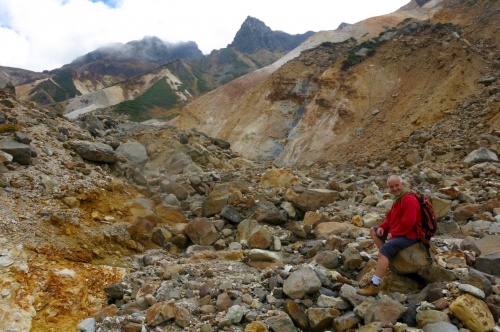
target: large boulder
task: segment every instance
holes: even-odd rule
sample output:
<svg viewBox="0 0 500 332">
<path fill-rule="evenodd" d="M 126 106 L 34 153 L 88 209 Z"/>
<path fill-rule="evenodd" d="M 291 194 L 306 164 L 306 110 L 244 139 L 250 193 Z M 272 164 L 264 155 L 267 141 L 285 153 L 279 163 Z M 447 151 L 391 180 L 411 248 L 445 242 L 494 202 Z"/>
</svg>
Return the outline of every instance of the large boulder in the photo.
<svg viewBox="0 0 500 332">
<path fill-rule="evenodd" d="M 134 168 L 142 169 L 148 160 L 148 156 L 145 147 L 141 144 L 137 142 L 127 142 L 119 145 L 116 149 L 116 155 L 126 157 L 128 165 Z"/>
<path fill-rule="evenodd" d="M 484 147 L 480 147 L 480 148 L 471 152 L 464 160 L 465 163 L 471 164 L 475 164 L 483 162 L 496 162 L 498 161 L 498 157 L 495 152 L 488 149 Z"/>
<path fill-rule="evenodd" d="M 385 296 L 370 304 L 366 311 L 364 318 L 366 324 L 373 322 L 390 322 L 394 325 L 400 317 L 405 313 L 406 307 L 397 301 Z"/>
<path fill-rule="evenodd" d="M 12 156 L 12 161 L 16 162 L 22 165 L 31 165 L 32 154 L 31 147 L 28 145 L 19 142 L 11 138 L 5 138 L 0 141 L 0 150 Z"/>
<path fill-rule="evenodd" d="M 193 242 L 200 245 L 204 246 L 208 246 L 213 244 L 219 239 L 220 235 L 213 223 L 213 222 L 208 219 L 202 218 L 198 218 L 188 223 L 186 229 L 186 233 Z"/>
<path fill-rule="evenodd" d="M 306 190 L 299 194 L 295 193 L 292 189 L 288 189 L 285 196 L 286 200 L 291 202 L 299 209 L 304 212 L 309 211 L 315 211 L 332 203 L 341 199 L 340 192 L 327 189 L 310 189 Z"/>
<path fill-rule="evenodd" d="M 397 254 L 391 259 L 390 264 L 390 269 L 398 274 L 404 274 L 417 273 L 423 268 L 427 266 L 431 265 L 432 261 L 428 258 L 428 254 L 426 248 L 421 242 L 418 242 L 404 249 Z"/>
<path fill-rule="evenodd" d="M 87 160 L 92 161 L 108 163 L 116 163 L 117 159 L 117 155 L 111 146 L 103 143 L 97 142 L 79 141 L 75 141 L 70 144 L 76 152 L 83 158 Z"/>
<path fill-rule="evenodd" d="M 449 308 L 451 313 L 461 321 L 464 326 L 473 332 L 491 331 L 495 326 L 494 318 L 485 302 L 478 298 L 470 294 L 465 294 L 460 296 L 454 301 L 451 304 Z"/>
<path fill-rule="evenodd" d="M 302 299 L 305 295 L 314 293 L 318 291 L 322 285 L 321 281 L 314 270 L 308 266 L 304 266 L 296 271 L 292 272 L 288 278 L 285 281 L 283 285 L 283 290 L 286 295 L 292 299 Z"/>
</svg>

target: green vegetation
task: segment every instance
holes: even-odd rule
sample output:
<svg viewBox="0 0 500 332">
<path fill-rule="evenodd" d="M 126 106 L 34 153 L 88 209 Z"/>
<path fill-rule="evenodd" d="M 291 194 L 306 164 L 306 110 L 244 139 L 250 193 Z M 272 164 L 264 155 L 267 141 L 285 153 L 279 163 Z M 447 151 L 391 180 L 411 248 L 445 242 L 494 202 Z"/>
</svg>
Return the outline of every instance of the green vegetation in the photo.
<svg viewBox="0 0 500 332">
<path fill-rule="evenodd" d="M 399 23 L 398 22 L 398 26 L 403 25 L 405 25 L 414 19 L 411 18 L 409 17 L 407 18 L 406 18 L 402 21 Z"/>
<path fill-rule="evenodd" d="M 246 63 L 240 59 L 236 52 L 229 48 L 223 49 L 218 60 L 218 64 L 233 64 L 235 68 L 240 69 L 245 68 L 249 68 L 250 66 Z"/>
<path fill-rule="evenodd" d="M 178 98 L 165 79 L 162 79 L 157 82 L 148 90 L 144 94 L 133 100 L 123 102 L 115 106 L 114 110 L 118 113 L 128 115 L 132 121 L 141 122 L 153 118 L 153 110 L 158 108 L 165 109 L 173 108 L 178 105 Z"/>
<path fill-rule="evenodd" d="M 186 66 L 180 61 L 175 61 L 173 62 L 168 64 L 167 67 L 170 71 L 176 75 L 183 84 L 183 85 L 177 88 L 181 91 L 186 91 L 188 88 L 188 86 L 193 86 L 195 82 L 196 79 L 192 72 L 186 68 Z"/>
<path fill-rule="evenodd" d="M 207 83 L 204 79 L 200 78 L 197 82 L 197 87 L 201 93 L 206 92 L 210 91 L 210 90 L 207 85 Z"/>
<path fill-rule="evenodd" d="M 263 68 L 263 65 L 258 61 L 257 60 L 250 57 L 249 58 L 254 64 L 257 68 Z"/>
<path fill-rule="evenodd" d="M 68 71 L 62 71 L 59 73 L 53 78 L 54 80 L 64 92 L 66 96 L 64 100 L 75 97 L 76 96 L 80 94 L 73 83 L 72 72 Z M 57 101 L 61 101 L 63 100 L 58 100 L 54 98 Z"/>
<path fill-rule="evenodd" d="M 336 44 L 337 43 L 330 42 L 323 42 L 319 45 L 320 47 L 333 48 Z"/>
<path fill-rule="evenodd" d="M 50 80 L 46 80 L 36 86 L 29 94 L 33 96 L 29 99 L 38 103 L 44 104 L 43 100 L 40 96 L 44 95 L 43 92 L 50 96 L 55 101 L 63 101 L 67 99 L 66 94 L 63 89 L 58 86 L 54 81 Z"/>
<path fill-rule="evenodd" d="M 36 86 L 30 93 L 33 96 L 31 100 L 42 104 L 46 104 L 46 100 L 51 99 L 56 102 L 61 102 L 68 99 L 72 98 L 80 94 L 73 83 L 71 71 L 60 71 L 50 79 L 44 81 Z M 43 91 L 52 98 L 40 97 L 39 93 Z"/>
<path fill-rule="evenodd" d="M 225 77 L 221 80 L 221 84 L 226 84 L 235 79 L 246 74 L 246 72 L 237 73 L 230 71 L 232 72 L 228 72 Z"/>
<path fill-rule="evenodd" d="M 356 65 L 362 62 L 366 58 L 363 56 L 359 56 L 355 55 L 359 50 L 364 49 L 368 49 L 366 56 L 367 57 L 374 55 L 377 48 L 386 41 L 380 39 L 379 37 L 375 37 L 360 44 L 350 50 L 348 54 L 347 59 L 342 62 L 341 70 L 345 71 L 351 67 Z"/>
<path fill-rule="evenodd" d="M 251 67 L 247 64 L 247 63 L 243 61 L 238 59 L 235 63 L 235 67 L 239 69 L 241 69 L 245 68 L 246 69 Z"/>
<path fill-rule="evenodd" d="M 237 61 L 238 57 L 236 53 L 231 49 L 230 48 L 226 48 L 221 51 L 219 58 L 219 63 L 232 63 L 236 61 Z"/>
<path fill-rule="evenodd" d="M 13 103 L 9 100 L 5 99 L 1 99 L 3 100 L 0 100 L 0 104 L 5 106 L 9 108 L 13 108 L 15 107 L 14 103 Z"/>
</svg>

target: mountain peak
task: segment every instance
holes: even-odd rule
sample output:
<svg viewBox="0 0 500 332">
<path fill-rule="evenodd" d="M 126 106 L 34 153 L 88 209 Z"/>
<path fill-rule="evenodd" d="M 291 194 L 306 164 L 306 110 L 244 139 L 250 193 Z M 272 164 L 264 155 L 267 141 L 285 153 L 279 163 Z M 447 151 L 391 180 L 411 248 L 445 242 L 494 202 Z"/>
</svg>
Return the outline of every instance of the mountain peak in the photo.
<svg viewBox="0 0 500 332">
<path fill-rule="evenodd" d="M 306 39 L 315 32 L 309 31 L 303 34 L 291 35 L 281 31 L 274 31 L 263 22 L 256 18 L 249 16 L 247 16 L 240 29 L 235 36 L 234 41 L 228 46 L 242 52 L 252 54 L 262 49 L 266 49 L 272 51 L 278 51 L 287 52 L 298 46 Z"/>
<path fill-rule="evenodd" d="M 79 57 L 64 67 L 69 67 L 80 71 L 89 69 L 101 75 L 109 75 L 120 76 L 124 79 L 143 74 L 161 65 L 164 65 L 177 59 L 188 60 L 192 60 L 202 58 L 203 54 L 195 42 L 168 43 L 155 36 L 146 36 L 140 40 L 136 40 L 125 43 L 127 44 L 116 43 L 105 46 Z"/>
</svg>

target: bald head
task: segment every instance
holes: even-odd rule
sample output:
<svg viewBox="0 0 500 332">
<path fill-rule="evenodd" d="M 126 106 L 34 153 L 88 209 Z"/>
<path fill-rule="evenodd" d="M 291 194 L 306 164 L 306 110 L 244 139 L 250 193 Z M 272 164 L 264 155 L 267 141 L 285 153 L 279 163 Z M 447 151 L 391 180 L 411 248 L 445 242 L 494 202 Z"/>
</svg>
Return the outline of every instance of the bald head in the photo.
<svg viewBox="0 0 500 332">
<path fill-rule="evenodd" d="M 389 182 L 393 182 L 398 181 L 396 182 L 402 183 L 404 182 L 402 178 L 400 176 L 396 175 L 393 175 L 389 176 L 389 177 L 387 181 L 387 185 L 389 186 Z"/>
<path fill-rule="evenodd" d="M 389 188 L 392 195 L 397 196 L 401 195 L 403 193 L 404 187 L 404 183 L 401 177 L 397 175 L 392 175 L 387 179 L 387 184 Z"/>
</svg>

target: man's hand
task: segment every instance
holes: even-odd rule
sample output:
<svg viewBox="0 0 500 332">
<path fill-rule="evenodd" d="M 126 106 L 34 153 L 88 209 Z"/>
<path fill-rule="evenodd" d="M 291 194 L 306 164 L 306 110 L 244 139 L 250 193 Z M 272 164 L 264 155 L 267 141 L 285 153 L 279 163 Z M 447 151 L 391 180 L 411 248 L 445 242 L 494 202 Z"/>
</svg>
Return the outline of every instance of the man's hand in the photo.
<svg viewBox="0 0 500 332">
<path fill-rule="evenodd" d="M 377 230 L 377 235 L 381 237 L 382 236 L 384 235 L 384 229 L 383 229 L 379 227 Z"/>
<path fill-rule="evenodd" d="M 390 232 L 387 237 L 387 240 L 390 240 L 392 238 L 392 234 Z"/>
</svg>

